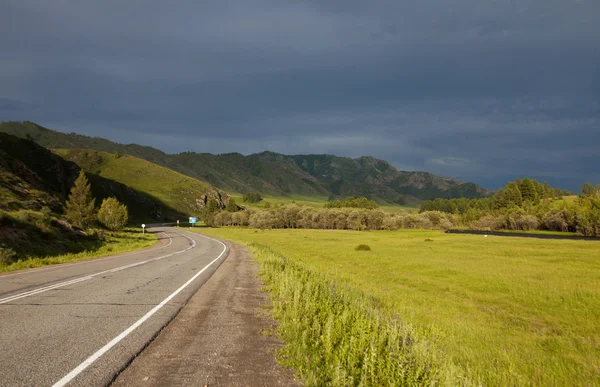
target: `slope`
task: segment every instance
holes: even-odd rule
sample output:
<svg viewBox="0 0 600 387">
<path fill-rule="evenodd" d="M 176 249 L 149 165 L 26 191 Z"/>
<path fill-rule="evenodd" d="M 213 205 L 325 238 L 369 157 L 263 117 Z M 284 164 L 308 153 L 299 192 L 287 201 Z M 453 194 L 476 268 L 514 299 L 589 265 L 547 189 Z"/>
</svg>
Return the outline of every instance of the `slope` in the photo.
<svg viewBox="0 0 600 387">
<path fill-rule="evenodd" d="M 66 160 L 58 154 L 40 146 L 32 141 L 20 139 L 0 132 L 0 172 L 2 179 L 0 186 L 0 194 L 2 199 L 0 209 L 11 210 L 27 209 L 38 211 L 44 207 L 48 207 L 53 211 L 60 213 L 67 198 L 74 181 L 80 173 L 81 168 L 74 162 Z M 115 197 L 120 201 L 128 205 L 131 219 L 143 221 L 162 221 L 169 216 L 181 217 L 186 215 L 181 209 L 171 207 L 169 203 L 164 202 L 159 198 L 152 196 L 150 192 L 128 186 L 108 176 L 102 176 L 85 169 L 98 207 L 104 198 Z M 200 184 L 192 187 L 192 194 L 200 197 L 206 193 L 206 185 Z M 155 180 L 160 179 L 160 175 L 156 175 Z"/>
<path fill-rule="evenodd" d="M 111 233 L 106 238 L 94 235 L 88 235 L 71 227 L 62 217 L 64 206 L 72 185 L 80 172 L 80 168 L 74 163 L 63 159 L 59 156 L 31 141 L 0 133 L 0 271 L 5 270 L 18 260 L 26 260 L 30 257 L 42 257 L 85 252 L 86 257 L 96 254 L 100 254 L 108 248 L 115 248 L 121 251 L 147 245 L 152 238 L 140 238 L 124 233 Z M 150 219 L 147 215 L 152 209 L 163 206 L 159 202 L 121 184 L 104 178 L 100 178 L 92 180 L 92 190 L 98 200 L 108 196 L 115 196 L 129 206 L 131 218 Z M 24 263 L 21 268 L 34 263 Z M 43 263 L 36 261 L 35 265 Z"/>
<path fill-rule="evenodd" d="M 101 178 L 113 180 L 155 199 L 164 205 L 167 211 L 155 218 L 160 219 L 184 219 L 190 215 L 197 215 L 202 209 L 208 197 L 216 197 L 221 207 L 226 206 L 229 196 L 225 193 L 217 190 L 209 184 L 203 182 L 142 159 L 127 155 L 114 154 L 90 149 L 57 149 L 56 152 L 66 159 L 75 162 L 89 174 L 91 180 Z"/>
</svg>

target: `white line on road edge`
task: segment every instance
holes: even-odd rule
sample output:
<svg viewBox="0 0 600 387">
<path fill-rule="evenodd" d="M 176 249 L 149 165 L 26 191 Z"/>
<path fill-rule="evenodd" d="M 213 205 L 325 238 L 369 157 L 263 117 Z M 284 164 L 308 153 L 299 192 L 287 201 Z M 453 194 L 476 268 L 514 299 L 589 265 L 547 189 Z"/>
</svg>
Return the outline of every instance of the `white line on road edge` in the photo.
<svg viewBox="0 0 600 387">
<path fill-rule="evenodd" d="M 170 254 L 155 258 L 107 270 L 82 277 L 63 282 L 40 288 L 35 289 L 4 298 L 0 299 L 0 304 L 3 304 L 38 294 L 43 293 L 47 291 L 66 286 L 94 278 L 95 277 L 103 274 L 116 272 L 137 266 L 160 260 L 190 250 L 196 246 L 196 242 L 187 236 L 177 233 L 178 234 L 183 236 L 193 243 L 187 248 Z"/>
<path fill-rule="evenodd" d="M 157 305 L 132 325 L 83 362 L 60 380 L 53 385 L 53 387 L 61 387 L 66 385 L 84 370 L 92 364 L 142 324 L 165 305 L 178 294 L 189 285 L 207 269 L 224 255 L 227 249 L 225 244 L 215 239 L 198 234 L 201 236 L 219 243 L 223 246 L 223 250 L 217 257 L 198 272 L 190 279 L 165 299 L 161 303 Z"/>
<path fill-rule="evenodd" d="M 139 251 L 131 251 L 116 255 L 110 256 L 102 258 L 96 258 L 89 260 L 80 261 L 71 263 L 66 263 L 30 269 L 22 270 L 17 271 L 19 272 L 8 274 L 0 274 L 0 281 L 8 277 L 38 273 L 44 271 L 59 269 L 63 268 L 82 264 L 93 263 L 112 259 L 120 257 L 127 255 L 132 255 L 144 253 Z M 170 240 L 167 245 L 155 248 L 151 248 L 152 252 L 163 249 L 170 246 L 173 241 L 165 232 L 160 232 L 167 236 Z"/>
</svg>

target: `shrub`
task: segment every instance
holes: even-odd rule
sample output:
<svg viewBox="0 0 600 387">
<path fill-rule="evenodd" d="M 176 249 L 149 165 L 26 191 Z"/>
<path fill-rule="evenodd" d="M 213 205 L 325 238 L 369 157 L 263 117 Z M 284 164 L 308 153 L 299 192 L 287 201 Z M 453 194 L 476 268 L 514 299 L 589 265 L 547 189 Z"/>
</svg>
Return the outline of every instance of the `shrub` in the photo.
<svg viewBox="0 0 600 387">
<path fill-rule="evenodd" d="M 226 211 L 231 213 L 239 211 L 240 209 L 239 207 L 233 198 L 230 198 L 225 208 Z"/>
<path fill-rule="evenodd" d="M 16 253 L 13 249 L 9 248 L 0 247 L 0 265 L 8 265 L 12 263 L 16 260 Z"/>
<path fill-rule="evenodd" d="M 127 206 L 121 203 L 115 198 L 108 198 L 103 200 L 101 207 L 98 213 L 98 220 L 107 228 L 111 230 L 119 230 L 123 228 L 127 223 L 128 219 L 128 213 Z"/>
<path fill-rule="evenodd" d="M 545 215 L 543 219 L 543 224 L 546 229 L 552 231 L 568 231 L 568 224 L 563 211 L 559 210 L 552 210 Z"/>
<path fill-rule="evenodd" d="M 477 220 L 470 223 L 470 227 L 477 230 L 486 230 L 493 231 L 502 228 L 504 225 L 504 217 L 498 217 L 491 215 L 487 215 Z"/>
<path fill-rule="evenodd" d="M 515 220 L 515 223 L 516 229 L 527 231 L 534 230 L 536 230 L 539 224 L 538 218 L 532 215 L 525 215 Z"/>
<path fill-rule="evenodd" d="M 357 251 L 371 251 L 371 247 L 369 245 L 365 244 L 360 244 L 355 247 L 356 252 Z"/>
<path fill-rule="evenodd" d="M 263 198 L 261 197 L 260 193 L 256 192 L 250 192 L 245 194 L 244 193 L 242 200 L 245 202 L 252 203 L 256 203 L 260 202 Z"/>
</svg>

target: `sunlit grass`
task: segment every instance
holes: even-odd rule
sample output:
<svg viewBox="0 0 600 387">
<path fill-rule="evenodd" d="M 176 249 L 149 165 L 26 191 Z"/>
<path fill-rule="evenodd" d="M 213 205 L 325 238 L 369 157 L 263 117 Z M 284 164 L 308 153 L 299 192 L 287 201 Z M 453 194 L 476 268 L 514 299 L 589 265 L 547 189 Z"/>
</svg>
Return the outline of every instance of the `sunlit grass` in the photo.
<svg viewBox="0 0 600 387">
<path fill-rule="evenodd" d="M 600 385 L 600 241 L 544 240 L 445 234 L 438 231 L 388 231 L 366 232 L 310 230 L 279 230 L 227 229 L 201 229 L 207 234 L 241 242 L 264 245 L 295 263 L 359 290 L 376 301 L 382 311 L 394 315 L 415 327 L 429 344 L 434 357 L 443 356 L 448 364 L 457 366 L 470 382 L 488 385 Z M 357 244 L 368 244 L 372 251 L 354 251 Z"/>
<path fill-rule="evenodd" d="M 167 206 L 180 212 L 193 214 L 197 212 L 196 201 L 200 196 L 212 188 L 208 183 L 189 177 L 169 169 L 136 157 L 125 155 L 119 155 L 90 150 L 74 149 L 55 149 L 54 151 L 60 155 L 79 164 L 85 170 L 99 175 L 105 178 L 119 182 L 138 191 L 149 195 Z"/>
<path fill-rule="evenodd" d="M 48 257 L 29 257 L 22 259 L 10 264 L 0 264 L 0 272 L 8 272 L 23 269 L 83 260 L 102 257 L 126 252 L 151 246 L 157 243 L 158 239 L 156 234 L 147 232 L 142 234 L 142 229 L 132 228 L 118 232 L 106 232 L 105 238 L 100 247 L 90 245 L 90 249 L 82 252 Z"/>
</svg>

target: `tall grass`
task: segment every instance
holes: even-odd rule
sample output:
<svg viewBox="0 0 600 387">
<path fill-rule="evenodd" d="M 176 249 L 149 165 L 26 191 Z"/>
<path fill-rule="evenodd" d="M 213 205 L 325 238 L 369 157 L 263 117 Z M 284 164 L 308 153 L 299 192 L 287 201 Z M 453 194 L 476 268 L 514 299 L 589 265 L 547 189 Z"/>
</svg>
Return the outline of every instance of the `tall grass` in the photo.
<svg viewBox="0 0 600 387">
<path fill-rule="evenodd" d="M 464 383 L 464 379 L 457 368 L 446 362 L 441 353 L 412 326 L 401 319 L 379 308 L 377 300 L 356 289 L 346 285 L 277 254 L 265 246 L 253 243 L 248 245 L 256 260 L 260 263 L 261 273 L 271 294 L 275 316 L 280 323 L 277 331 L 287 344 L 281 351 L 280 359 L 283 364 L 296 369 L 307 385 L 364 386 L 434 385 L 439 384 L 447 385 Z"/>
</svg>

